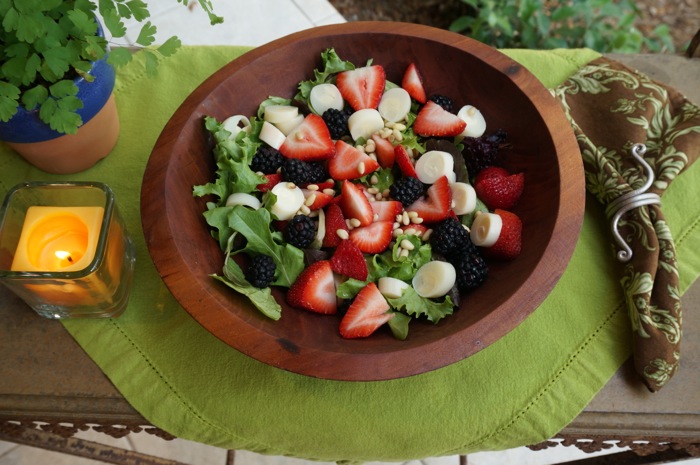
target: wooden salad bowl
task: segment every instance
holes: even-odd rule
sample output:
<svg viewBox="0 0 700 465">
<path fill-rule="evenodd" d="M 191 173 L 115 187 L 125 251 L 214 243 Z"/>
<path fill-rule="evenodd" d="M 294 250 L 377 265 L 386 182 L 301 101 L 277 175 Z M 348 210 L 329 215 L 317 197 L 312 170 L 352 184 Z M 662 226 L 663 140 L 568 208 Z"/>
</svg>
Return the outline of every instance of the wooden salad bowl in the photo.
<svg viewBox="0 0 700 465">
<path fill-rule="evenodd" d="M 266 364 L 303 375 L 327 379 L 357 381 L 384 380 L 419 374 L 455 363 L 492 344 L 519 325 L 546 298 L 566 268 L 578 238 L 583 218 L 585 188 L 581 157 L 571 128 L 556 100 L 528 70 L 495 49 L 461 35 L 422 25 L 385 22 L 354 22 L 304 30 L 252 50 L 215 72 L 186 99 L 164 128 L 150 156 L 143 181 L 141 197 L 142 222 L 148 248 L 159 273 L 176 299 L 201 325 L 230 346 Z M 507 169 L 525 172 L 525 191 L 514 211 L 523 219 L 523 252 L 515 261 L 489 264 L 489 276 L 484 285 L 461 299 L 460 309 L 437 324 L 413 320 L 407 340 L 396 340 L 388 330 L 381 330 L 366 339 L 344 340 L 338 333 L 340 317 L 320 315 L 286 306 L 282 291 L 274 291 L 283 308 L 281 320 L 274 321 L 263 316 L 246 299 L 210 276 L 222 271 L 224 256 L 203 217 L 206 199 L 193 197 L 192 187 L 215 180 L 211 141 L 202 121 L 208 115 L 220 121 L 234 114 L 254 115 L 260 102 L 271 95 L 293 97 L 298 81 L 309 79 L 321 64 L 321 52 L 332 47 L 342 59 L 362 66 L 370 59 L 386 68 L 388 80 L 399 81 L 407 64 L 414 61 L 420 68 L 428 93 L 445 94 L 454 100 L 456 107 L 472 103 L 485 115 L 488 133 L 500 128 L 506 129 L 511 147 L 506 156 Z"/>
</svg>

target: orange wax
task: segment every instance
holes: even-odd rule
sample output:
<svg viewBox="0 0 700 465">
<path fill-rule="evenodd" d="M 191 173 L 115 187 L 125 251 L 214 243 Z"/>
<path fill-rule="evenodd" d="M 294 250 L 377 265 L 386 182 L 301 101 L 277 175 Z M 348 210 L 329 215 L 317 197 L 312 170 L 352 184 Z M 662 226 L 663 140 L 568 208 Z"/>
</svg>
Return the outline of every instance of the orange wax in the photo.
<svg viewBox="0 0 700 465">
<path fill-rule="evenodd" d="M 61 207 L 33 206 L 28 209 L 11 268 L 14 271 L 65 272 L 82 270 L 90 264 L 94 257 L 104 212 L 104 207 Z"/>
</svg>

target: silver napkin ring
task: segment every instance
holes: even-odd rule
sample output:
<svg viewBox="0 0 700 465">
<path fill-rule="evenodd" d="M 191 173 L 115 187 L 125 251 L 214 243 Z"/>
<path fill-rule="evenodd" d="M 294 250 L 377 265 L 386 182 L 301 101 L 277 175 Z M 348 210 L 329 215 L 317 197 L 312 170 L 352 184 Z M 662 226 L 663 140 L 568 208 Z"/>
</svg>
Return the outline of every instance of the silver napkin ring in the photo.
<svg viewBox="0 0 700 465">
<path fill-rule="evenodd" d="M 606 209 L 606 215 L 610 218 L 612 215 L 611 224 L 611 230 L 616 243 L 620 249 L 617 254 L 617 259 L 622 262 L 627 262 L 631 259 L 633 254 L 630 247 L 620 234 L 618 228 L 619 221 L 624 214 L 631 210 L 642 206 L 654 204 L 660 205 L 661 201 L 660 196 L 655 193 L 648 193 L 647 191 L 654 182 L 654 173 L 650 165 L 644 160 L 642 156 L 646 151 L 646 145 L 639 143 L 632 146 L 630 153 L 635 160 L 641 165 L 645 172 L 647 179 L 643 186 L 619 197 L 610 203 Z"/>
</svg>

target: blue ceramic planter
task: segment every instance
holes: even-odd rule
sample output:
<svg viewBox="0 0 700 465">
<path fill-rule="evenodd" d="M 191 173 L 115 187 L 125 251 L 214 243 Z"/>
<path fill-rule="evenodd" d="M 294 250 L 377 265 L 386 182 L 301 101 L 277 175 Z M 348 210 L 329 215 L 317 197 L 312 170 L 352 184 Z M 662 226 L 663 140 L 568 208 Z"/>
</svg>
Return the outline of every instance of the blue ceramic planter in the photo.
<svg viewBox="0 0 700 465">
<path fill-rule="evenodd" d="M 82 77 L 75 79 L 78 90 L 77 97 L 83 102 L 83 107 L 77 111 L 84 123 L 75 134 L 63 134 L 51 129 L 47 124 L 40 120 L 38 108 L 28 110 L 20 106 L 11 120 L 6 123 L 0 122 L 0 141 L 4 141 L 31 164 L 49 173 L 62 174 L 76 173 L 91 167 L 98 161 L 107 156 L 115 146 L 119 133 L 119 123 L 113 91 L 115 83 L 115 71 L 105 58 L 94 62 L 89 74 L 95 78 L 91 82 Z M 98 34 L 102 36 L 104 32 L 98 20 Z"/>
<path fill-rule="evenodd" d="M 89 121 L 104 107 L 113 91 L 115 80 L 115 72 L 112 66 L 106 63 L 106 57 L 98 61 L 94 62 L 89 74 L 95 77 L 92 83 L 81 77 L 75 80 L 79 90 L 77 96 L 82 101 L 84 106 L 77 111 L 84 123 Z M 20 105 L 16 114 L 6 123 L 0 121 L 0 140 L 13 143 L 30 143 L 48 141 L 65 135 L 53 130 L 39 118 L 39 109 L 26 110 Z"/>
</svg>

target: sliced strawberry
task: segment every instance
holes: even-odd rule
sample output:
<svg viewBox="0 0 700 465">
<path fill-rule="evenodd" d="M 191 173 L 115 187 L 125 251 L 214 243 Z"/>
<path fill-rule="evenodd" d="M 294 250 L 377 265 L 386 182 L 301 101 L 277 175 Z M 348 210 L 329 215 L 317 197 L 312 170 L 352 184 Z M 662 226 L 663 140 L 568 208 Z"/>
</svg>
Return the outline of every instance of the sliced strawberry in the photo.
<svg viewBox="0 0 700 465">
<path fill-rule="evenodd" d="M 349 235 L 350 240 L 355 243 L 362 252 L 371 254 L 382 253 L 388 246 L 392 239 L 393 225 L 393 221 L 377 221 L 366 226 L 358 227 L 350 230 Z"/>
<path fill-rule="evenodd" d="M 401 87 L 406 90 L 413 99 L 422 104 L 426 102 L 427 98 L 422 79 L 417 67 L 414 63 L 410 63 L 407 68 L 402 79 Z"/>
<path fill-rule="evenodd" d="M 334 253 L 331 259 L 331 264 L 333 271 L 339 274 L 362 281 L 366 281 L 368 274 L 368 270 L 366 261 L 362 252 L 355 243 L 349 240 L 341 240 Z"/>
<path fill-rule="evenodd" d="M 418 213 L 418 216 L 424 220 L 424 222 L 431 223 L 443 220 L 449 216 L 451 211 L 452 194 L 448 180 L 446 176 L 442 176 L 433 184 L 428 189 L 425 197 L 420 198 L 410 205 L 406 210 Z"/>
<path fill-rule="evenodd" d="M 337 233 L 338 229 L 348 232 L 348 227 L 345 220 L 345 217 L 340 207 L 337 203 L 330 203 L 325 211 L 325 235 L 322 241 L 322 247 L 326 248 L 329 247 L 337 247 L 341 240 Z"/>
<path fill-rule="evenodd" d="M 384 200 L 380 201 L 370 202 L 373 212 L 377 216 L 373 221 L 396 221 L 396 216 L 402 213 L 403 208 L 401 202 L 393 200 Z"/>
<path fill-rule="evenodd" d="M 307 203 L 312 197 L 311 203 L 307 205 L 305 202 L 305 205 L 311 210 L 317 210 L 325 207 L 328 205 L 334 200 L 334 196 L 330 195 L 318 190 L 314 190 L 302 189 Z"/>
<path fill-rule="evenodd" d="M 483 201 L 489 209 L 510 209 L 517 203 L 522 194 L 524 187 L 524 173 L 511 174 L 503 168 L 493 166 L 484 169 L 477 174 L 474 183 L 474 188 L 479 199 Z"/>
<path fill-rule="evenodd" d="M 349 179 L 357 179 L 379 168 L 379 163 L 368 155 L 355 147 L 339 139 L 335 145 L 335 154 L 328 161 L 328 171 L 332 178 L 339 181 Z"/>
<path fill-rule="evenodd" d="M 502 225 L 500 234 L 495 244 L 490 247 L 482 249 L 484 256 L 489 259 L 506 260 L 511 260 L 517 257 L 521 253 L 522 245 L 522 222 L 516 214 L 502 209 L 495 209 L 494 213 L 500 216 L 502 220 Z"/>
<path fill-rule="evenodd" d="M 326 181 L 314 183 L 308 183 L 302 186 L 303 187 L 308 188 L 309 185 L 313 184 L 317 186 L 319 191 L 323 191 L 325 189 L 334 189 L 335 187 L 335 182 L 331 180 L 327 181 Z"/>
<path fill-rule="evenodd" d="M 406 234 L 412 234 L 416 235 L 421 236 L 429 229 L 431 229 L 429 227 L 423 224 L 415 224 L 411 224 L 406 226 L 402 226 L 402 228 Z"/>
<path fill-rule="evenodd" d="M 345 179 L 342 184 L 340 200 L 339 204 L 346 219 L 350 219 L 355 218 L 359 220 L 361 226 L 369 225 L 373 220 L 374 213 L 369 200 L 365 194 L 364 189 Z"/>
<path fill-rule="evenodd" d="M 394 149 L 395 161 L 403 175 L 417 178 L 418 177 L 413 163 L 410 157 L 406 148 L 401 145 L 397 145 Z"/>
<path fill-rule="evenodd" d="M 314 114 L 310 114 L 305 117 L 303 122 L 289 133 L 279 149 L 282 154 L 286 157 L 300 159 L 306 161 L 315 161 L 329 159 L 335 152 L 335 146 L 328 129 L 324 121 L 320 116 Z"/>
<path fill-rule="evenodd" d="M 320 260 L 310 265 L 301 272 L 294 283 L 290 287 L 287 293 L 287 300 L 288 304 L 294 307 L 301 308 L 314 312 L 324 314 L 333 314 L 337 312 L 337 304 L 335 282 L 330 260 Z"/>
<path fill-rule="evenodd" d="M 395 162 L 394 146 L 388 139 L 384 138 L 377 134 L 373 134 L 372 138 L 375 143 L 376 148 L 375 153 L 380 166 L 384 168 L 392 168 Z"/>
<path fill-rule="evenodd" d="M 360 338 L 369 336 L 373 333 L 381 326 L 392 318 L 394 314 L 389 312 L 390 308 L 389 304 L 379 290 L 375 283 L 371 282 L 358 293 L 341 321 L 339 330 L 342 338 Z"/>
<path fill-rule="evenodd" d="M 355 111 L 367 108 L 377 108 L 385 89 L 386 75 L 384 68 L 379 65 L 373 65 L 342 72 L 337 75 L 336 84 L 342 96 L 350 105 Z"/>
<path fill-rule="evenodd" d="M 416 117 L 413 127 L 415 133 L 422 136 L 431 137 L 450 137 L 459 135 L 465 129 L 466 123 L 456 115 L 447 111 L 433 101 L 427 101 L 421 109 Z"/>
<path fill-rule="evenodd" d="M 257 190 L 261 192 L 266 192 L 270 190 L 283 179 L 280 173 L 273 173 L 271 174 L 267 174 L 263 175 L 267 178 L 267 182 L 260 184 L 256 186 Z"/>
</svg>

